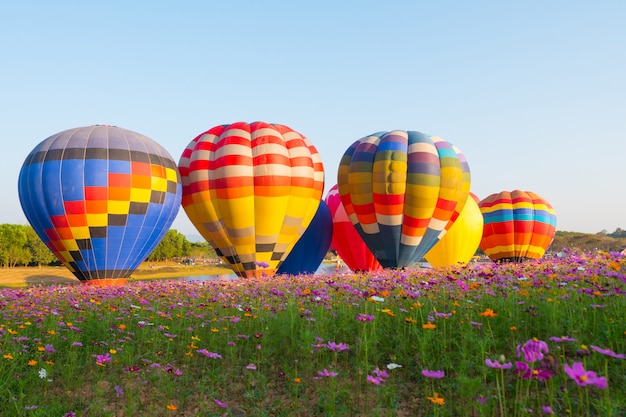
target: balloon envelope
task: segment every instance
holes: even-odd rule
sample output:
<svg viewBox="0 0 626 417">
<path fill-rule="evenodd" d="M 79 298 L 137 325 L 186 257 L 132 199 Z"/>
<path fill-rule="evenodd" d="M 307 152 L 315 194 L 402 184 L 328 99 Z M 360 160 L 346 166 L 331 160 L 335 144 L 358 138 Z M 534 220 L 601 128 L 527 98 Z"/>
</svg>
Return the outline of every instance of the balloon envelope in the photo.
<svg viewBox="0 0 626 417">
<path fill-rule="evenodd" d="M 424 257 L 433 267 L 442 267 L 467 264 L 475 254 L 479 246 L 482 237 L 483 229 L 483 217 L 478 205 L 478 199 L 474 194 L 470 193 L 465 205 L 460 214 L 448 231 Z"/>
<path fill-rule="evenodd" d="M 556 230 L 556 215 L 552 206 L 545 200 L 533 192 L 516 190 L 510 192 L 506 191 L 490 195 L 479 203 L 484 220 L 483 236 L 479 246 L 487 256 L 494 261 L 513 261 L 518 262 L 528 259 L 538 259 L 542 257 L 554 238 Z"/>
<path fill-rule="evenodd" d="M 338 190 L 338 186 L 334 185 L 329 191 L 325 199 L 331 212 L 333 224 L 332 247 L 351 270 L 358 272 L 372 271 L 381 269 L 381 265 L 376 259 L 363 240 L 350 220 L 341 201 Z"/>
<path fill-rule="evenodd" d="M 59 260 L 81 281 L 100 282 L 104 280 L 128 278 L 132 273 L 151 253 L 169 229 L 180 207 L 182 189 L 175 161 L 164 148 L 146 136 L 114 126 L 87 126 L 64 131 L 48 138 L 35 147 L 27 157 L 21 169 L 18 182 L 19 197 L 24 212 L 29 222 L 38 235 Z"/>
<path fill-rule="evenodd" d="M 183 186 L 182 206 L 192 223 L 223 260 L 230 265 L 239 277 L 272 276 L 306 229 L 316 213 L 324 185 L 324 171 L 319 153 L 306 137 L 286 126 L 261 122 L 248 123 L 238 122 L 233 124 L 217 126 L 199 135 L 187 146 L 178 164 Z"/>
<path fill-rule="evenodd" d="M 415 265 L 445 233 L 463 208 L 470 190 L 470 174 L 467 162 L 459 149 L 440 138 L 413 131 L 393 131 L 376 133 L 358 140 L 347 149 L 341 160 L 338 172 L 338 186 L 342 202 L 351 221 L 369 248 L 383 267 L 399 268 Z"/>
<path fill-rule="evenodd" d="M 325 202 L 321 200 L 315 215 L 307 228 L 285 259 L 278 268 L 277 274 L 288 274 L 292 275 L 307 274 L 314 274 L 320 266 L 330 247 L 333 231 L 333 224 L 330 210 Z"/>
</svg>

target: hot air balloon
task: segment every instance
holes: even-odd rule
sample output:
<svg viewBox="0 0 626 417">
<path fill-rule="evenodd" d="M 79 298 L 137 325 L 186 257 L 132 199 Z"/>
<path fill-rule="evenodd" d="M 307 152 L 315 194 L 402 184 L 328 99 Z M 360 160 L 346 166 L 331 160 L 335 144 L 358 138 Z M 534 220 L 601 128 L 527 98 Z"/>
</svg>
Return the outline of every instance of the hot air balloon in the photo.
<svg viewBox="0 0 626 417">
<path fill-rule="evenodd" d="M 331 241 L 333 234 L 333 222 L 329 208 L 325 202 L 321 200 L 315 215 L 307 228 L 285 259 L 278 268 L 277 274 L 287 274 L 291 275 L 308 274 L 314 274 L 320 266 L 330 247 Z"/>
<path fill-rule="evenodd" d="M 465 265 L 472 259 L 478 248 L 482 237 L 483 229 L 483 217 L 478 205 L 478 198 L 471 192 L 463 209 L 448 231 L 429 251 L 424 258 L 434 267 L 443 267 L 457 265 Z"/>
<path fill-rule="evenodd" d="M 378 132 L 356 141 L 348 148 L 341 159 L 338 174 L 338 187 L 342 202 L 350 219 L 369 248 L 383 267 L 389 268 L 413 267 L 445 233 L 463 208 L 470 190 L 470 173 L 468 164 L 459 149 L 440 138 L 413 131 L 398 131 Z"/>
<path fill-rule="evenodd" d="M 151 253 L 167 232 L 180 208 L 182 189 L 175 161 L 163 147 L 144 135 L 118 127 L 98 125 L 66 130 L 49 137 L 35 147 L 27 157 L 20 171 L 18 183 L 19 198 L 24 212 L 29 222 L 38 235 L 59 260 L 80 280 L 93 284 L 113 285 L 122 284 Z"/>
<path fill-rule="evenodd" d="M 553 207 L 544 199 L 532 192 L 516 190 L 510 192 L 506 191 L 490 195 L 478 204 L 484 218 L 484 229 L 480 247 L 489 258 L 496 262 L 505 261 L 521 262 L 528 259 L 538 259 L 542 257 L 554 238 L 556 230 L 556 216 Z"/>
<path fill-rule="evenodd" d="M 325 199 L 331 212 L 333 224 L 333 231 L 331 247 L 336 251 L 343 261 L 352 271 L 359 272 L 366 272 L 381 269 L 381 266 L 367 246 L 348 217 L 340 198 L 337 185 L 334 185 L 329 191 Z"/>
<path fill-rule="evenodd" d="M 290 252 L 313 218 L 319 205 L 324 187 L 324 171 L 319 153 L 306 137 L 284 125 L 261 122 L 248 123 L 239 122 L 228 125 L 216 126 L 193 139 L 184 151 L 179 162 L 179 169 L 183 185 L 182 205 L 189 219 L 221 258 L 241 277 L 272 276 Z"/>
</svg>

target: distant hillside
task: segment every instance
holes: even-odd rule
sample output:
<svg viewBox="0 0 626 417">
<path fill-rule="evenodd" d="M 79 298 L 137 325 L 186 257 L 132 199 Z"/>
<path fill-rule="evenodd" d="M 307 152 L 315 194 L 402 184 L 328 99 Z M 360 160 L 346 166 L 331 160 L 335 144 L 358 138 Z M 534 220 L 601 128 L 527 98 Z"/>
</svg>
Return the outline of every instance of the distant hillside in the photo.
<svg viewBox="0 0 626 417">
<path fill-rule="evenodd" d="M 604 231 L 597 234 L 588 234 L 576 232 L 557 231 L 554 240 L 549 249 L 550 252 L 557 252 L 564 248 L 577 248 L 583 251 L 591 251 L 597 249 L 607 251 L 623 251 L 626 247 L 626 232 L 618 229 L 613 233 L 609 234 Z"/>
</svg>

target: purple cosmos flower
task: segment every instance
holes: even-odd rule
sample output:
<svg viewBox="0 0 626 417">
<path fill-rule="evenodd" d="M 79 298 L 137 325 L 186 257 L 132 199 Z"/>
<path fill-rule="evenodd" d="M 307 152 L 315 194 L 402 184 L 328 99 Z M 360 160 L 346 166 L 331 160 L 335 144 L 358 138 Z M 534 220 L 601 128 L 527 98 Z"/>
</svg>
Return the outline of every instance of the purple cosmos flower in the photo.
<svg viewBox="0 0 626 417">
<path fill-rule="evenodd" d="M 347 344 L 343 343 L 337 343 L 330 341 L 326 344 L 326 347 L 330 350 L 334 352 L 340 352 L 345 350 L 349 350 L 349 346 Z"/>
<path fill-rule="evenodd" d="M 386 381 L 382 378 L 367 374 L 367 381 L 374 384 L 375 385 L 380 385 L 380 384 L 385 382 Z"/>
<path fill-rule="evenodd" d="M 112 359 L 112 358 L 108 352 L 106 354 L 102 355 L 91 355 L 96 359 L 96 363 L 102 365 L 103 365 L 110 362 Z"/>
<path fill-rule="evenodd" d="M 437 371 L 432 370 L 428 370 L 426 369 L 421 371 L 423 376 L 430 378 L 434 378 L 439 379 L 444 377 L 445 375 L 444 371 L 440 370 L 435 370 Z"/>
<path fill-rule="evenodd" d="M 496 369 L 508 369 L 512 367 L 512 363 L 510 362 L 502 363 L 498 361 L 492 360 L 488 358 L 486 359 L 485 360 L 485 364 L 489 367 Z"/>
<path fill-rule="evenodd" d="M 249 363 L 251 364 L 248 364 L 245 368 L 249 370 L 256 370 L 257 368 L 255 364 Z"/>
<path fill-rule="evenodd" d="M 363 313 L 359 313 L 356 318 L 358 321 L 363 322 L 369 322 L 373 320 L 374 320 L 374 316 Z"/>
<path fill-rule="evenodd" d="M 122 388 L 118 385 L 116 385 L 115 384 L 114 389 L 116 393 L 116 397 L 118 398 L 122 397 L 122 396 L 124 392 Z"/>
<path fill-rule="evenodd" d="M 589 346 L 595 351 L 604 355 L 612 357 L 618 359 L 625 359 L 626 355 L 624 354 L 620 354 L 616 353 L 609 349 L 604 349 L 597 346 L 591 345 Z"/>
<path fill-rule="evenodd" d="M 562 336 L 560 337 L 552 336 L 548 339 L 557 343 L 564 342 L 576 342 L 577 340 L 568 336 Z"/>
<path fill-rule="evenodd" d="M 571 367 L 567 364 L 564 365 L 564 369 L 565 373 L 573 379 L 580 386 L 593 385 L 600 389 L 604 389 L 608 387 L 608 383 L 605 377 L 598 377 L 596 373 L 592 371 L 587 371 L 585 370 L 582 362 L 574 362 Z"/>
<path fill-rule="evenodd" d="M 544 356 L 544 353 L 549 353 L 549 349 L 547 343 L 543 341 L 534 338 L 529 340 L 523 345 L 518 345 L 516 350 L 518 358 L 523 353 L 525 361 L 530 363 L 542 360 Z"/>
<path fill-rule="evenodd" d="M 214 400 L 215 404 L 222 408 L 226 408 L 229 406 L 226 403 L 222 402 L 218 399 L 215 398 Z"/>
<path fill-rule="evenodd" d="M 328 371 L 325 367 L 323 371 L 318 371 L 318 375 L 322 377 L 335 377 L 339 374 L 337 373 L 332 371 Z"/>
<path fill-rule="evenodd" d="M 208 358 L 214 358 L 221 359 L 222 357 L 220 354 L 208 351 L 207 349 L 199 349 L 201 350 L 196 350 L 196 352 L 201 354 L 207 357 Z"/>
<path fill-rule="evenodd" d="M 516 361 L 516 372 L 520 378 L 525 379 L 538 379 L 542 381 L 546 381 L 550 379 L 555 373 L 554 371 L 546 368 L 541 367 L 535 368 L 531 368 L 527 363 L 523 362 Z"/>
<path fill-rule="evenodd" d="M 545 405 L 541 407 L 544 414 L 554 415 L 555 414 L 551 407 L 549 405 Z"/>
</svg>

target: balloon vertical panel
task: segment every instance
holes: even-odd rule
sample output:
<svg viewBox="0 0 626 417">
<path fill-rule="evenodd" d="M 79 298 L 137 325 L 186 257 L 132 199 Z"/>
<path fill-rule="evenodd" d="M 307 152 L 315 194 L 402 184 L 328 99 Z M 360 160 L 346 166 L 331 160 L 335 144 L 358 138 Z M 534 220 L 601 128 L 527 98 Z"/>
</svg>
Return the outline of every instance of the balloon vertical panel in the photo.
<svg viewBox="0 0 626 417">
<path fill-rule="evenodd" d="M 59 260 L 82 281 L 90 281 L 128 278 L 141 262 L 147 258 L 169 229 L 179 209 L 182 191 L 176 163 L 165 149 L 151 139 L 138 133 L 113 126 L 89 126 L 61 132 L 46 139 L 31 152 L 22 166 L 18 183 L 18 189 L 23 210 L 34 229 Z"/>
<path fill-rule="evenodd" d="M 319 153 L 307 138 L 287 126 L 262 122 L 247 123 L 238 122 L 228 125 L 216 126 L 196 137 L 185 149 L 179 162 L 179 169 L 183 183 L 183 208 L 196 228 L 237 275 L 244 277 L 274 274 L 312 220 L 318 207 L 324 183 L 324 172 Z"/>
</svg>

